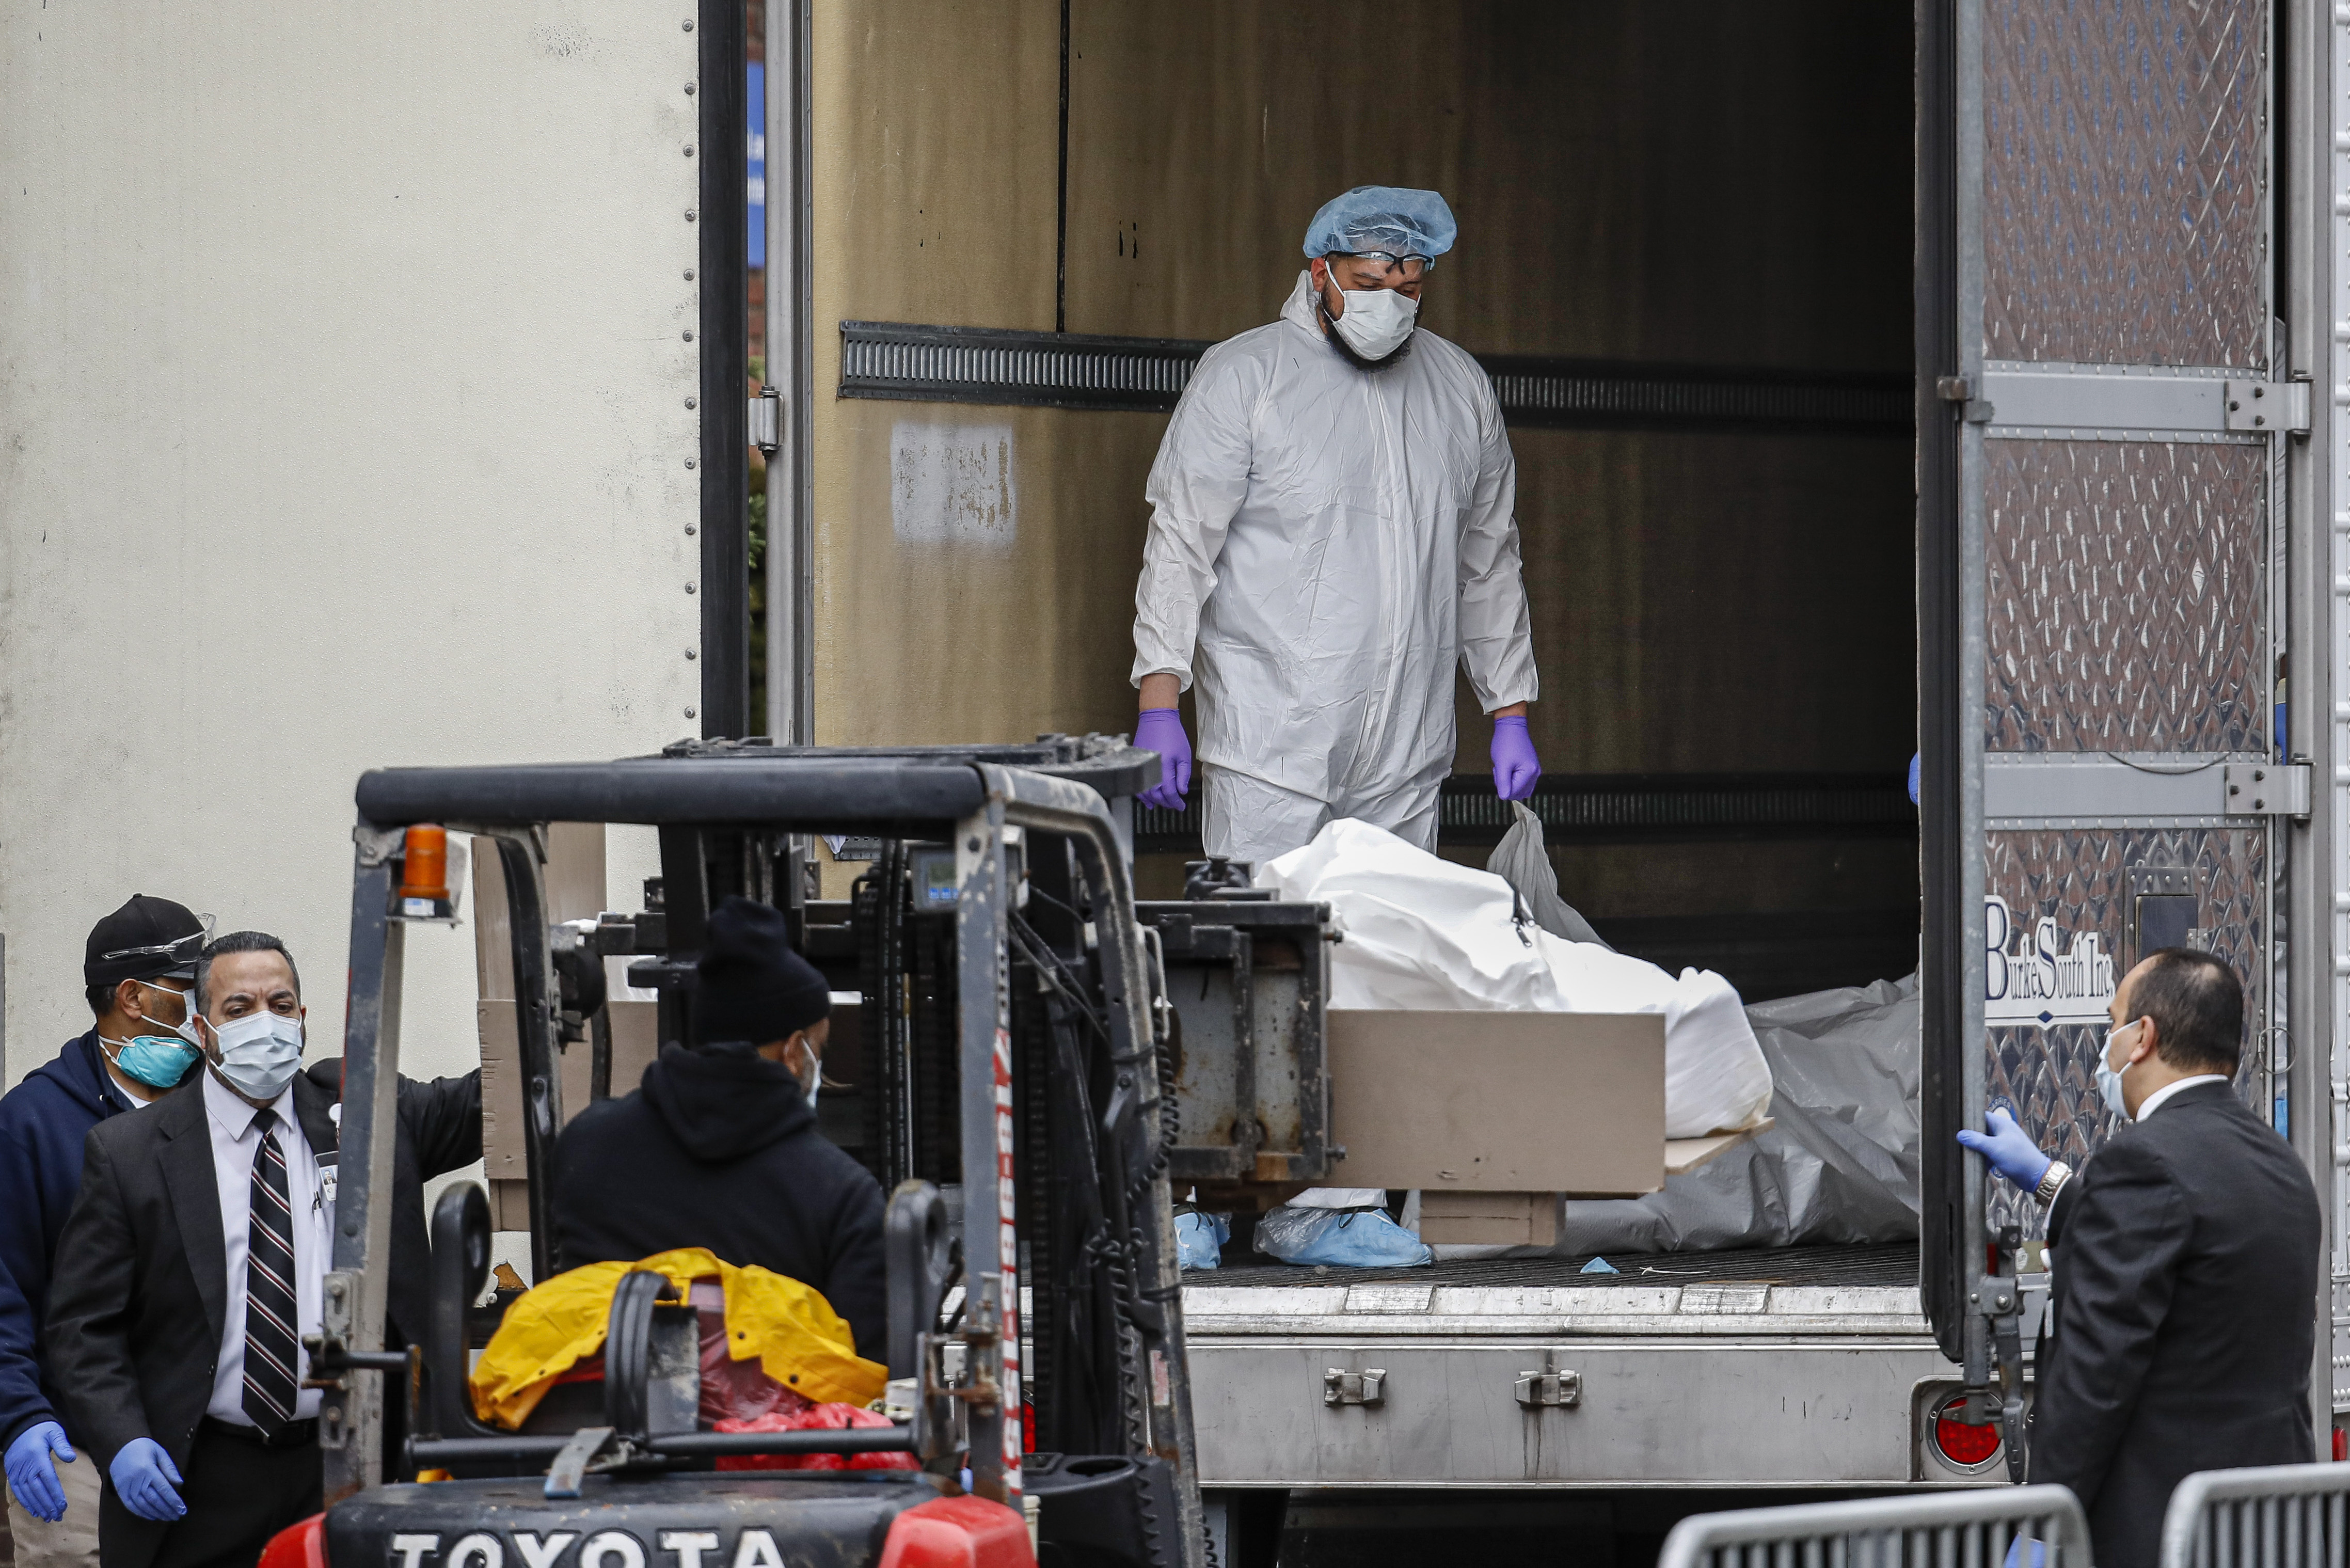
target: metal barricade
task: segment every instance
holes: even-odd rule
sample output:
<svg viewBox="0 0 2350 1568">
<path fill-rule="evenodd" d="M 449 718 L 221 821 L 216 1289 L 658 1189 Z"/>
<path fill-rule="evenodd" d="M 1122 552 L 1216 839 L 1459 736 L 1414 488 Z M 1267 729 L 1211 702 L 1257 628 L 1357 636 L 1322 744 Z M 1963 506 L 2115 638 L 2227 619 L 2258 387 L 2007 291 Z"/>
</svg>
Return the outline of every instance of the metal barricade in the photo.
<svg viewBox="0 0 2350 1568">
<path fill-rule="evenodd" d="M 2032 1543 L 2017 1553 L 2012 1568 L 2092 1568 L 2089 1536 L 2083 1511 L 2070 1489 L 2057 1485 L 1988 1488 L 1695 1515 L 1679 1522 L 1665 1541 L 1658 1568 L 2011 1568 L 2010 1552 L 2019 1541 Z"/>
<path fill-rule="evenodd" d="M 2174 1490 L 2164 1519 L 2161 1568 L 2295 1568 L 2319 1564 L 2338 1568 L 2350 1559 L 2350 1463 L 2326 1463 L 2199 1471 L 2187 1476 Z"/>
</svg>

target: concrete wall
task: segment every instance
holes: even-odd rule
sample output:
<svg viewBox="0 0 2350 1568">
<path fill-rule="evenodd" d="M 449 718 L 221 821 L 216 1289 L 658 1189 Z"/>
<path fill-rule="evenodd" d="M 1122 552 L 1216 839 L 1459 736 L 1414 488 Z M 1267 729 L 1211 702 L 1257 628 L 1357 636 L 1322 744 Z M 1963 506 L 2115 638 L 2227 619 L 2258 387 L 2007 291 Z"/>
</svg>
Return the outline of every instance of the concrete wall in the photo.
<svg viewBox="0 0 2350 1568">
<path fill-rule="evenodd" d="M 0 13 L 0 924 L 7 951 L 5 1077 L 12 1082 L 88 1024 L 78 970 L 88 927 L 136 890 L 286 938 L 306 975 L 313 1054 L 340 1050 L 355 779 L 374 764 L 615 756 L 695 731 L 696 543 L 695 284 L 694 40 L 676 9 L 598 0 L 288 5 L 14 5 Z M 470 934 L 425 929 L 409 943 L 408 1067 L 458 1071 L 475 1059 Z M 640 875 L 649 846 L 631 841 L 618 860 Z"/>
</svg>

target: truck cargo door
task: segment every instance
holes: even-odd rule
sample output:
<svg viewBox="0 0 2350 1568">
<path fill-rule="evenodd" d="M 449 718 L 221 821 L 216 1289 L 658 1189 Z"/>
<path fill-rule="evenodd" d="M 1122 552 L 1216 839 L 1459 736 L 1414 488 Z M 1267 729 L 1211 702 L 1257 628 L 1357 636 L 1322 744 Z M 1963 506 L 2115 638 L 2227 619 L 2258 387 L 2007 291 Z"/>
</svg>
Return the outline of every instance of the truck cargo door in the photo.
<svg viewBox="0 0 2350 1568">
<path fill-rule="evenodd" d="M 2272 516 L 2288 430 L 2308 428 L 2308 388 L 2275 372 L 2269 8 L 2263 0 L 2222 0 L 2198 9 L 2130 0 L 2088 8 L 2055 0 L 1927 0 L 1920 7 L 1918 292 L 1925 1053 L 1924 1296 L 1943 1346 L 1979 1383 L 1988 1371 L 1986 1248 L 2011 1224 L 2027 1243 L 2042 1235 L 2039 1207 L 1960 1155 L 1950 1134 L 2004 1101 L 2043 1146 L 2077 1167 L 2113 1129 L 2092 1077 L 2116 983 L 2141 956 L 2169 944 L 2205 948 L 2233 966 L 2249 1001 L 2243 1094 L 2267 1114 L 2274 985 L 2275 826 L 2305 804 L 2305 772 L 2280 764 L 2275 722 L 2284 560 Z"/>
</svg>

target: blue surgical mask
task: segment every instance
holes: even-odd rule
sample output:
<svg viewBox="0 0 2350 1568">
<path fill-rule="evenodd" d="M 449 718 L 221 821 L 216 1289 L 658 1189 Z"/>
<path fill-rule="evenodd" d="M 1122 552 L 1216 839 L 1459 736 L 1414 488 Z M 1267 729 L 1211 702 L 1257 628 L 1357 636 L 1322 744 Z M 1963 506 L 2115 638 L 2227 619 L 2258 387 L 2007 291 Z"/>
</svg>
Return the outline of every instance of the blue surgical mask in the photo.
<svg viewBox="0 0 2350 1568">
<path fill-rule="evenodd" d="M 110 1062 L 120 1071 L 139 1083 L 165 1091 L 178 1085 L 201 1054 L 183 1039 L 175 1035 L 140 1035 L 123 1041 L 99 1036 Z"/>
</svg>

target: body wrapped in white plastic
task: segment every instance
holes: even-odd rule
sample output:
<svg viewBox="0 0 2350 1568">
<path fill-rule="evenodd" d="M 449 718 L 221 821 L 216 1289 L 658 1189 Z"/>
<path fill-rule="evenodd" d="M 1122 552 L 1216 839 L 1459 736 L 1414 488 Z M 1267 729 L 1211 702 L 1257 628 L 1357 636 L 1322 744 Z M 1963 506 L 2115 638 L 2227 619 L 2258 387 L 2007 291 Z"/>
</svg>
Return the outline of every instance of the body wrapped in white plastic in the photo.
<svg viewBox="0 0 2350 1568">
<path fill-rule="evenodd" d="M 1147 483 L 1152 514 L 1138 589 L 1133 680 L 1170 672 L 1197 695 L 1199 757 L 1210 792 L 1207 850 L 1261 864 L 1305 841 L 1273 842 L 1252 827 L 1264 814 L 1215 809 L 1217 775 L 1241 775 L 1325 804 L 1330 816 L 1390 817 L 1380 803 L 1432 794 L 1454 759 L 1453 666 L 1459 659 L 1484 711 L 1536 698 L 1538 690 L 1514 514 L 1514 460 L 1487 375 L 1467 352 L 1422 328 L 1399 360 L 1366 372 L 1336 353 L 1317 320 L 1309 275 L 1303 274 L 1279 320 L 1222 343 L 1204 355 L 1172 417 Z"/>
<path fill-rule="evenodd" d="M 1264 866 L 1256 879 L 1284 899 L 1329 903 L 1345 939 L 1330 950 L 1332 1007 L 1662 1013 L 1665 1021 L 1667 1137 L 1688 1137 L 1756 1126 L 1767 1114 L 1773 1091 L 1772 1074 L 1736 992 L 1715 972 L 1685 968 L 1677 978 L 1656 965 L 1595 944 L 1565 940 L 1519 917 L 1511 885 L 1494 874 L 1443 860 L 1366 823 L 1341 819 L 1324 828 L 1311 843 Z"/>
</svg>

